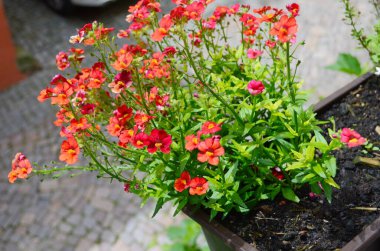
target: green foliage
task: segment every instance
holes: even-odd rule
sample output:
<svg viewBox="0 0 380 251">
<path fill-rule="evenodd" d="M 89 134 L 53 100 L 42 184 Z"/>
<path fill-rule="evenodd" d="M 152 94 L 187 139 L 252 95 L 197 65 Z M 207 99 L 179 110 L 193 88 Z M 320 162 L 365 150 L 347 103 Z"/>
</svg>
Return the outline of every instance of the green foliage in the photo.
<svg viewBox="0 0 380 251">
<path fill-rule="evenodd" d="M 336 62 L 333 64 L 326 67 L 328 69 L 342 72 L 353 75 L 359 76 L 363 74 L 364 72 L 358 59 L 354 56 L 350 54 L 346 53 L 340 53 Z"/>
<path fill-rule="evenodd" d="M 162 251 L 207 251 L 210 249 L 206 246 L 200 246 L 197 242 L 198 238 L 202 235 L 201 228 L 197 223 L 190 219 L 186 219 L 181 222 L 179 226 L 170 226 L 167 230 L 167 235 L 171 242 L 170 244 L 166 244 L 162 246 Z"/>
</svg>

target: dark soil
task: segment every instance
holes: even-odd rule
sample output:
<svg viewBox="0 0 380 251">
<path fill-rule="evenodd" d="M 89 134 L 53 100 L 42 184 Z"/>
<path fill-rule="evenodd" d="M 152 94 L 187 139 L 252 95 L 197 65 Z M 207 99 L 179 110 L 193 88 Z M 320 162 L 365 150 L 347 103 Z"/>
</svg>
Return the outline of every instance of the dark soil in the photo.
<svg viewBox="0 0 380 251">
<path fill-rule="evenodd" d="M 364 228 L 380 216 L 380 211 L 353 210 L 352 207 L 361 207 L 380 208 L 380 168 L 358 165 L 354 165 L 353 160 L 355 156 L 380 157 L 380 151 L 370 151 L 363 153 L 363 147 L 341 150 L 335 153 L 338 160 L 339 170 L 335 179 L 342 189 L 334 189 L 332 204 L 330 204 L 322 197 L 311 199 L 306 192 L 299 192 L 302 201 L 298 204 L 285 201 L 264 202 L 246 214 L 232 213 L 221 223 L 249 243 L 256 243 L 258 249 L 263 251 L 272 250 L 334 250 L 342 247 L 360 232 Z M 380 78 L 372 77 L 366 84 L 352 91 L 328 110 L 318 116 L 321 120 L 326 120 L 330 117 L 334 117 L 336 122 L 336 128 L 348 127 L 354 129 L 376 146 L 380 146 L 380 136 L 375 130 L 376 126 L 380 126 Z M 332 125 L 328 123 L 324 129 Z"/>
</svg>

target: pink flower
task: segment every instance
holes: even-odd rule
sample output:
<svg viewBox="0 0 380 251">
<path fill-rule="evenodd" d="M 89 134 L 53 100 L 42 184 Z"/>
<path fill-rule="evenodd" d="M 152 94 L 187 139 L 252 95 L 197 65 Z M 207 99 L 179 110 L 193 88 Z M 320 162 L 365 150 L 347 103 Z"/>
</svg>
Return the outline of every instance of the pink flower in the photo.
<svg viewBox="0 0 380 251">
<path fill-rule="evenodd" d="M 251 47 L 249 50 L 248 48 L 247 54 L 248 58 L 253 59 L 255 59 L 259 57 L 263 54 L 263 51 L 257 50 L 253 50 Z"/>
<path fill-rule="evenodd" d="M 250 94 L 254 95 L 258 95 L 258 94 L 262 93 L 265 88 L 262 82 L 260 81 L 253 80 L 249 82 L 247 87 Z"/>
<path fill-rule="evenodd" d="M 342 143 L 344 143 L 350 148 L 362 145 L 366 142 L 366 139 L 364 138 L 358 133 L 354 130 L 347 128 L 343 128 L 340 137 L 341 137 L 340 139 Z"/>
</svg>

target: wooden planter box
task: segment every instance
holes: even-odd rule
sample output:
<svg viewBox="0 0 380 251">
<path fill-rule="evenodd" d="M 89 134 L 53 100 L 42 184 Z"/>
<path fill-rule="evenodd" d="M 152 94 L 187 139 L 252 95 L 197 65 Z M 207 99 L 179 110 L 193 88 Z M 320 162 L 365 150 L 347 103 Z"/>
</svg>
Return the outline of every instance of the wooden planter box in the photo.
<svg viewBox="0 0 380 251">
<path fill-rule="evenodd" d="M 229 230 L 217 222 L 213 221 L 209 222 L 209 216 L 201 210 L 196 211 L 189 208 L 182 210 L 190 217 L 201 225 L 211 251 L 258 251 L 257 249 Z M 341 250 L 344 251 L 376 251 L 380 250 L 380 217 L 368 226 L 360 233 L 345 245 Z M 322 112 L 329 108 L 333 103 L 338 101 L 352 90 L 364 83 L 373 75 L 368 73 L 355 80 L 318 103 L 315 107 L 315 111 L 318 113 Z"/>
</svg>

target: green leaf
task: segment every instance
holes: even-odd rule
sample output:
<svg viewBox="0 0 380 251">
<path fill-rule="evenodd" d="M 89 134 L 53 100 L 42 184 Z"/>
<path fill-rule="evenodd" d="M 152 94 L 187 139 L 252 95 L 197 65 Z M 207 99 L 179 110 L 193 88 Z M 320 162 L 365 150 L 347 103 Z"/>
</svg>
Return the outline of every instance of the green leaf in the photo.
<svg viewBox="0 0 380 251">
<path fill-rule="evenodd" d="M 329 203 L 331 203 L 332 199 L 332 189 L 330 185 L 329 185 L 323 181 L 321 182 L 324 192 L 325 196 Z"/>
<path fill-rule="evenodd" d="M 173 215 L 174 216 L 176 216 L 184 207 L 187 203 L 188 202 L 188 198 L 186 198 L 182 200 L 177 207 Z"/>
<path fill-rule="evenodd" d="M 156 204 L 153 215 L 152 214 L 152 218 L 155 217 L 155 216 L 162 207 L 164 203 L 164 199 L 163 198 L 159 198 Z"/>
<path fill-rule="evenodd" d="M 298 197 L 291 188 L 287 187 L 284 187 L 280 190 L 282 191 L 282 195 L 288 200 L 298 203 L 301 200 Z"/>
<path fill-rule="evenodd" d="M 322 168 L 319 164 L 318 165 L 314 165 L 313 168 L 313 169 L 319 176 L 323 178 L 327 178 L 327 177 Z"/>
<path fill-rule="evenodd" d="M 363 71 L 363 70 L 359 61 L 358 58 L 350 54 L 346 53 L 340 53 L 336 62 L 333 64 L 326 67 L 328 69 L 342 72 L 358 76 L 362 75 Z"/>
<path fill-rule="evenodd" d="M 327 169 L 333 178 L 334 176 L 335 178 L 337 168 L 336 161 L 335 157 L 331 157 L 331 158 L 325 161 L 324 164 L 326 165 Z"/>
<path fill-rule="evenodd" d="M 314 158 L 315 152 L 315 148 L 311 145 L 309 145 L 306 150 L 305 155 L 305 159 L 307 162 L 311 162 Z"/>
<path fill-rule="evenodd" d="M 225 175 L 225 180 L 227 184 L 232 183 L 234 182 L 234 178 L 237 171 L 238 163 L 239 162 L 235 162 L 231 168 L 229 169 Z"/>
<path fill-rule="evenodd" d="M 328 144 L 326 140 L 318 131 L 314 131 L 314 132 L 316 139 L 317 142 L 320 142 L 327 145 Z"/>
</svg>

